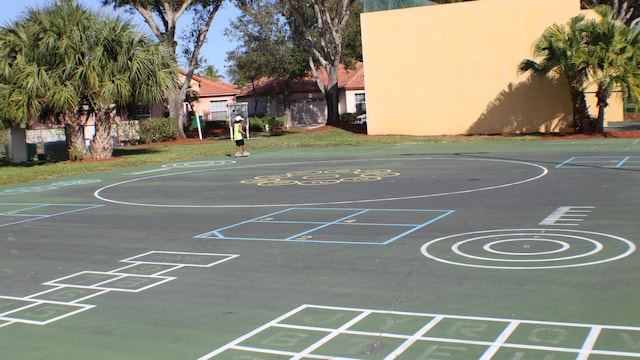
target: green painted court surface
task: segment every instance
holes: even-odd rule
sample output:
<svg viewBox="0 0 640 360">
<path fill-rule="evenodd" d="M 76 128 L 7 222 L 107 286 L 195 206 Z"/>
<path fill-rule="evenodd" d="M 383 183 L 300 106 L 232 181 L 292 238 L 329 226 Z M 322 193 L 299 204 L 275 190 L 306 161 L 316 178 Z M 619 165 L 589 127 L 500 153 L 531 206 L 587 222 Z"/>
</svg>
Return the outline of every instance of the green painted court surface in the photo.
<svg viewBox="0 0 640 360">
<path fill-rule="evenodd" d="M 221 156 L 117 170 L 0 187 L 0 359 L 453 359 L 571 359 L 640 359 L 640 262 L 638 228 L 640 169 L 640 139 L 600 139 L 596 140 L 436 144 L 262 150 L 244 159 Z"/>
</svg>

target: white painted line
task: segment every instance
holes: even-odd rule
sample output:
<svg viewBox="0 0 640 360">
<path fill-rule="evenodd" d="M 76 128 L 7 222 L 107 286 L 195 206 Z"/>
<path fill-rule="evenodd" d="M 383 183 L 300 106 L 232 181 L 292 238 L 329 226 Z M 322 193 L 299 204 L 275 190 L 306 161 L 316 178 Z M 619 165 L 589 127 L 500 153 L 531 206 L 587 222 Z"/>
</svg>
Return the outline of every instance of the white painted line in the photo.
<svg viewBox="0 0 640 360">
<path fill-rule="evenodd" d="M 417 199 L 462 194 L 504 188 L 531 182 L 548 175 L 548 169 L 543 166 L 537 164 L 513 160 L 493 159 L 451 158 L 388 158 L 390 159 L 344 160 L 334 160 L 314 161 L 314 164 L 325 163 L 341 163 L 386 161 L 390 162 L 399 161 L 424 161 L 435 160 L 458 161 L 478 161 L 513 164 L 529 166 L 538 169 L 540 173 L 520 180 L 484 187 L 437 193 L 393 197 L 331 201 L 324 202 L 263 204 L 226 204 L 222 205 L 166 204 L 136 202 L 112 199 L 102 195 L 106 190 L 130 183 L 171 176 L 197 173 L 207 171 L 219 171 L 227 168 L 204 169 L 150 176 L 122 181 L 102 187 L 94 192 L 94 197 L 106 202 L 124 205 L 169 208 L 245 208 L 310 206 L 325 205 L 338 205 L 360 203 L 380 202 L 400 200 Z M 241 169 L 291 165 L 305 165 L 309 162 L 292 162 L 290 163 L 278 163 L 251 165 L 234 167 L 234 169 Z"/>
<path fill-rule="evenodd" d="M 583 221 L 580 217 L 585 217 L 596 207 L 592 206 L 561 206 L 539 223 L 539 225 L 572 225 L 576 226 L 579 224 L 573 223 Z"/>
<path fill-rule="evenodd" d="M 506 327 L 500 335 L 489 348 L 483 354 L 480 360 L 488 360 L 492 359 L 495 354 L 511 335 L 520 324 L 520 321 L 513 321 Z"/>
<path fill-rule="evenodd" d="M 221 354 L 228 350 L 244 352 L 247 358 L 260 357 L 260 355 L 275 355 L 286 356 L 292 359 L 326 359 L 327 355 L 312 352 L 325 345 L 331 346 L 331 341 L 340 335 L 351 335 L 384 338 L 404 339 L 405 341 L 393 349 L 388 349 L 388 355 L 383 359 L 391 360 L 401 356 L 418 342 L 428 342 L 445 343 L 453 345 L 474 345 L 487 347 L 480 359 L 488 360 L 494 358 L 501 349 L 516 349 L 523 352 L 523 356 L 534 355 L 525 351 L 542 351 L 563 356 L 567 354 L 583 360 L 592 355 L 631 357 L 640 358 L 640 354 L 631 349 L 605 350 L 594 349 L 602 330 L 623 330 L 636 333 L 640 331 L 640 327 L 624 327 L 608 325 L 558 322 L 482 317 L 390 311 L 380 311 L 368 309 L 307 305 L 303 305 L 220 348 L 200 358 L 200 360 L 209 359 Z M 271 327 L 305 331 L 316 331 L 326 335 L 312 345 L 299 352 L 268 348 L 269 343 L 262 343 L 266 348 L 261 348 L 239 345 Z M 348 330 L 371 314 L 397 315 L 425 318 L 425 324 L 414 335 L 403 333 L 395 334 L 383 332 L 376 326 L 367 331 L 360 326 L 358 331 Z M 331 310 L 338 312 L 361 312 L 347 322 L 332 328 L 307 326 L 287 324 L 287 318 L 309 308 Z M 441 324 L 443 320 L 465 320 L 495 323 L 504 327 L 499 334 L 486 333 L 483 340 L 472 340 L 442 331 L 447 329 L 442 328 L 429 337 L 429 331 Z M 579 343 L 563 338 L 557 342 L 552 339 L 532 337 L 536 330 L 545 331 L 555 327 L 567 328 L 569 338 L 579 336 L 584 338 L 583 342 Z M 506 342 L 518 331 L 527 331 L 530 335 L 525 338 L 519 337 L 514 339 L 512 343 Z M 331 359 L 350 359 L 352 358 L 336 356 Z M 452 322 L 444 326 L 454 326 Z M 530 325 L 538 325 L 537 329 Z M 423 343 L 416 346 L 425 346 Z M 240 358 L 243 354 L 237 354 Z"/>
<path fill-rule="evenodd" d="M 429 241 L 421 247 L 421 252 L 427 257 L 440 262 L 454 265 L 478 268 L 492 269 L 529 270 L 578 267 L 594 265 L 623 259 L 636 251 L 636 246 L 632 241 L 616 236 L 597 232 L 557 229 L 499 229 L 493 230 L 477 231 L 451 235 Z M 460 249 L 461 245 L 475 241 L 491 240 L 499 237 L 510 239 L 514 241 L 523 240 L 532 241 L 539 240 L 546 243 L 550 240 L 559 238 L 569 244 L 573 241 L 589 242 L 593 245 L 593 249 L 576 255 L 570 255 L 565 257 L 528 259 L 522 257 L 518 259 L 514 258 L 478 256 L 466 253 Z M 613 244 L 618 247 L 622 244 L 623 248 L 617 253 L 604 258 L 597 258 L 593 260 L 585 259 L 579 262 L 568 262 L 567 260 L 583 258 L 599 253 L 607 243 Z M 434 252 L 429 249 L 441 244 L 445 247 L 447 256 L 439 256 L 443 250 Z M 496 265 L 490 265 L 484 261 L 495 262 L 518 263 L 522 266 Z M 568 263 L 536 265 L 532 263 L 550 262 L 560 261 Z M 449 259 L 452 250 L 460 259 Z M 591 238 L 600 238 L 600 242 Z M 473 262 L 473 260 L 480 260 L 480 262 Z M 601 243 L 606 240 L 605 245 Z"/>
</svg>

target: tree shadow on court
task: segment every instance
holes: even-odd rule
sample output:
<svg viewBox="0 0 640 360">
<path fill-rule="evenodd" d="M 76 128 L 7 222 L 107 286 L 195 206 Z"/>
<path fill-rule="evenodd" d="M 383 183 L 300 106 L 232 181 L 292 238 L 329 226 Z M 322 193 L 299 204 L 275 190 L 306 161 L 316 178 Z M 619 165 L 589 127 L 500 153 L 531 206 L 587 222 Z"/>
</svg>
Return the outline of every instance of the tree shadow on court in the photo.
<svg viewBox="0 0 640 360">
<path fill-rule="evenodd" d="M 155 149 L 152 147 L 133 148 L 126 147 L 122 147 L 118 148 L 113 148 L 113 157 L 124 157 L 128 156 L 139 155 L 159 153 L 160 151 Z"/>
<path fill-rule="evenodd" d="M 485 111 L 470 127 L 467 132 L 473 134 L 523 134 L 561 132 L 572 131 L 571 101 L 567 88 L 561 84 L 545 78 L 533 78 L 516 84 L 511 83 L 494 98 L 487 106 Z"/>
</svg>

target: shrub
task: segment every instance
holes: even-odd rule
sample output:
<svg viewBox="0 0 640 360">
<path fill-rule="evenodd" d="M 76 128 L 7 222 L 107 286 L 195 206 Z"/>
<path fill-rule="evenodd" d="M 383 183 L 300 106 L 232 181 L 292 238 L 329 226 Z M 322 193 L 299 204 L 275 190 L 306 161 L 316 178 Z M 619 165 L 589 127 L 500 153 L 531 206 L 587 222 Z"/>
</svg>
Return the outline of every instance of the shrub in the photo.
<svg viewBox="0 0 640 360">
<path fill-rule="evenodd" d="M 356 121 L 357 119 L 358 114 L 354 113 L 342 113 L 344 114 L 340 114 L 339 117 L 340 122 L 347 123 L 352 123 Z"/>
<path fill-rule="evenodd" d="M 276 118 L 268 115 L 264 115 L 260 117 L 250 117 L 249 119 L 250 131 L 255 132 L 260 132 L 265 131 L 265 125 L 269 125 L 269 129 L 273 129 L 284 124 L 284 120 L 282 117 Z"/>
<path fill-rule="evenodd" d="M 165 117 L 163 118 L 150 118 L 142 120 L 139 120 L 139 129 L 140 141 L 143 143 L 162 142 L 167 141 L 172 141 L 177 139 L 177 121 L 172 118 Z"/>
</svg>

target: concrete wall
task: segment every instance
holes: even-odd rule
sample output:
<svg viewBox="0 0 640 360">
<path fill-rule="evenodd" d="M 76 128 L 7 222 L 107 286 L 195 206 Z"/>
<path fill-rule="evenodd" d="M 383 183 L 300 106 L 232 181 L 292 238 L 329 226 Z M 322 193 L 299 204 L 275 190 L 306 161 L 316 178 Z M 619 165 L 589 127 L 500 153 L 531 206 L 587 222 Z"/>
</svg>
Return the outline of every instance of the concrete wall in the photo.
<svg viewBox="0 0 640 360">
<path fill-rule="evenodd" d="M 572 110 L 569 94 L 565 86 L 545 79 L 534 79 L 518 73 L 518 65 L 523 59 L 532 57 L 532 46 L 547 27 L 555 23 L 565 23 L 580 12 L 580 0 L 479 0 L 475 1 L 366 13 L 361 16 L 369 134 L 402 134 L 425 135 L 497 133 L 520 133 L 540 131 L 572 131 Z M 615 104 L 608 109 L 609 118 L 617 116 Z"/>
</svg>

